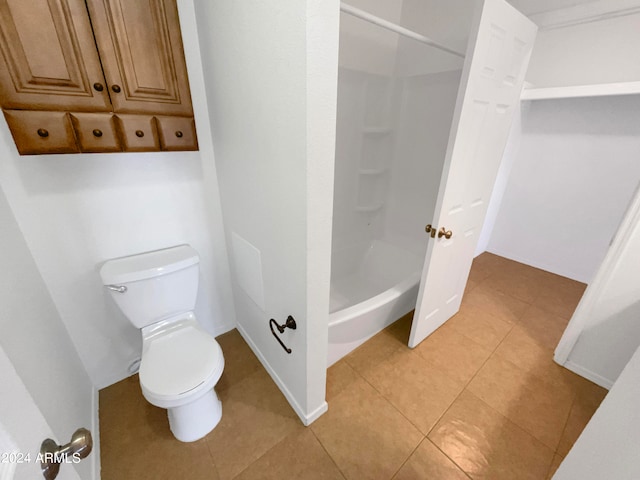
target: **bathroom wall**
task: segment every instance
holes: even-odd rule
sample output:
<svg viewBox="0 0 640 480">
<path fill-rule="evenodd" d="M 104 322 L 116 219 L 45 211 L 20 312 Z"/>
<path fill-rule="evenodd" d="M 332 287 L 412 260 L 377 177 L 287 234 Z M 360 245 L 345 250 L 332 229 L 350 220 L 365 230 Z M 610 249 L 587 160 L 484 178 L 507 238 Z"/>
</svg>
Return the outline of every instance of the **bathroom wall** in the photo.
<svg viewBox="0 0 640 480">
<path fill-rule="evenodd" d="M 2 356 L 6 355 L 7 362 L 0 362 L 0 376 L 4 388 L 11 383 L 13 376 L 19 376 L 16 382 L 24 384 L 31 398 L 52 430 L 55 439 L 61 443 L 66 443 L 77 428 L 84 427 L 92 430 L 96 443 L 95 454 L 90 458 L 74 467 L 83 479 L 95 478 L 94 473 L 99 471 L 99 436 L 97 421 L 97 392 L 86 372 L 52 300 L 3 193 L 0 188 L 0 237 L 3 243 L 0 251 L 0 350 Z M 5 423 L 8 418 L 17 419 L 21 416 L 32 415 L 24 401 L 14 397 L 20 391 L 12 389 L 6 394 L 0 395 L 0 407 Z M 29 452 L 34 456 L 37 452 L 40 443 L 44 438 L 29 438 L 37 433 L 30 431 L 22 433 L 22 439 L 34 441 Z M 30 418 L 24 418 L 22 422 L 14 421 L 16 427 L 27 428 Z"/>
<path fill-rule="evenodd" d="M 212 143 L 192 0 L 179 0 L 179 7 L 200 147 L 200 152 L 132 154 L 86 154 L 19 157 L 4 119 L 0 120 L 0 183 L 57 310 L 94 385 L 101 388 L 128 376 L 128 365 L 140 355 L 141 336 L 106 295 L 97 271 L 106 259 L 187 243 L 191 244 L 201 254 L 201 280 L 196 313 L 203 326 L 214 335 L 233 328 L 235 317 L 231 294 Z"/>
<path fill-rule="evenodd" d="M 338 45 L 338 2 L 322 0 L 266 2 L 251 0 L 240 2 L 216 0 L 197 4 L 202 57 L 214 130 L 216 158 L 227 237 L 231 249 L 232 279 L 239 330 L 304 422 L 309 423 L 326 411 L 325 392 L 329 290 L 329 277 Z M 283 324 L 288 314 L 298 321 L 298 330 L 285 332 L 281 337 L 292 351 L 289 356 L 272 336 L 268 326 L 270 317 Z"/>
</svg>

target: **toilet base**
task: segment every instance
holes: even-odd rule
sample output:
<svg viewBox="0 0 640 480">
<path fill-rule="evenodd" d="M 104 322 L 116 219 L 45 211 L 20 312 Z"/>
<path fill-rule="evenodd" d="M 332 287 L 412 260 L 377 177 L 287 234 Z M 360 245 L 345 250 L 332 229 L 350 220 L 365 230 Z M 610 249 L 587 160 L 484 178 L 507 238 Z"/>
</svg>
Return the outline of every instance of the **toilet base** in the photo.
<svg viewBox="0 0 640 480">
<path fill-rule="evenodd" d="M 184 405 L 167 409 L 170 428 L 175 437 L 182 442 L 192 442 L 202 438 L 212 431 L 219 422 L 222 414 L 222 409 L 221 402 L 213 388 L 205 394 L 194 401 Z"/>
</svg>

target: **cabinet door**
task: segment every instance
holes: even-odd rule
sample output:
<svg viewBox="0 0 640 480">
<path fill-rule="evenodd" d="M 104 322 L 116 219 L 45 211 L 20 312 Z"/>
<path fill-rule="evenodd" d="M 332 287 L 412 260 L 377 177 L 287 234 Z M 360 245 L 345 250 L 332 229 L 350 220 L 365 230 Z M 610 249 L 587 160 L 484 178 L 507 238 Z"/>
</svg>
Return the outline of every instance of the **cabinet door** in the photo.
<svg viewBox="0 0 640 480">
<path fill-rule="evenodd" d="M 193 115 L 177 9 L 176 0 L 87 0 L 97 42 L 115 113 L 154 113 L 170 115 Z"/>
<path fill-rule="evenodd" d="M 99 58 L 84 0 L 0 0 L 0 103 L 4 108 L 95 111 L 107 111 L 111 109 Z"/>
</svg>

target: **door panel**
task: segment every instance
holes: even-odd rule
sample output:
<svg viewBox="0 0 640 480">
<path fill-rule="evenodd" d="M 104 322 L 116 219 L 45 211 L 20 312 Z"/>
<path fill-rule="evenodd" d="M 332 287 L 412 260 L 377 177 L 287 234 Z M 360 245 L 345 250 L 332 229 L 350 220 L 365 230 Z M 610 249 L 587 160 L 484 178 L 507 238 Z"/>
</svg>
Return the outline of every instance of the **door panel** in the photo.
<svg viewBox="0 0 640 480">
<path fill-rule="evenodd" d="M 93 23 L 98 47 L 109 86 L 114 110 L 118 113 L 164 113 L 168 115 L 193 115 L 177 9 L 176 0 L 151 0 L 147 2 L 135 2 L 119 0 L 88 0 L 87 2 Z"/>
<path fill-rule="evenodd" d="M 433 224 L 438 230 L 442 227 L 453 232 L 452 238 L 438 237 L 430 238 L 424 265 L 420 289 L 408 346 L 414 347 L 457 312 L 459 308 L 496 175 L 506 144 L 516 104 L 518 102 L 537 28 L 534 24 L 503 0 L 485 0 L 475 22 L 468 50 L 450 136 Z"/>
<path fill-rule="evenodd" d="M 0 97 L 4 108 L 61 109 L 107 111 L 111 109 L 106 89 L 94 89 L 93 84 L 104 86 L 104 78 L 85 4 L 83 0 L 0 0 L 0 49 L 2 53 L 0 60 Z"/>
</svg>

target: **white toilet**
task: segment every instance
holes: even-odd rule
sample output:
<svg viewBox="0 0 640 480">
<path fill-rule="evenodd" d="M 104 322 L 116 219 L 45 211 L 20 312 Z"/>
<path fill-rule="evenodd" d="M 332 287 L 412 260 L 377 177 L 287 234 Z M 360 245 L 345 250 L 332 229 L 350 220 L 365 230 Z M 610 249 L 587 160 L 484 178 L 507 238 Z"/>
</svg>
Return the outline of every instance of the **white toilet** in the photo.
<svg viewBox="0 0 640 480">
<path fill-rule="evenodd" d="M 176 439 L 185 442 L 195 441 L 207 435 L 219 422 L 222 412 L 221 403 L 213 389 L 223 373 L 224 359 L 222 351 L 217 341 L 200 326 L 193 312 L 198 289 L 199 259 L 197 252 L 187 244 L 175 247 L 107 261 L 99 271 L 104 284 L 121 310 L 136 327 L 141 329 L 143 341 L 139 378 L 144 397 L 153 405 L 168 409 L 169 426 Z"/>
</svg>

